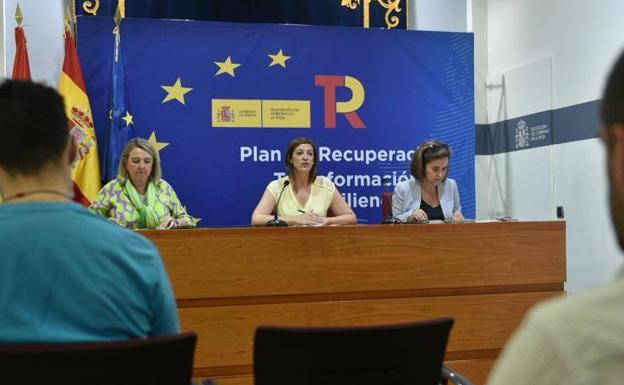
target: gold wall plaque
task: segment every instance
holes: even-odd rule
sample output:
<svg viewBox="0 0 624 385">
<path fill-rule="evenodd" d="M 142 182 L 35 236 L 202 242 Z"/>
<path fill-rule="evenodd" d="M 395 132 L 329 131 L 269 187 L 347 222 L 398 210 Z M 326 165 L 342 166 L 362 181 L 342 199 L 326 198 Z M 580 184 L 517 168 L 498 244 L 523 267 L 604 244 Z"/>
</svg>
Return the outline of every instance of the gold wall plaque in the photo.
<svg viewBox="0 0 624 385">
<path fill-rule="evenodd" d="M 84 11 L 89 14 L 96 16 L 100 5 L 100 0 L 96 0 L 92 1 L 88 0 L 89 1 L 84 1 L 82 5 Z"/>
<path fill-rule="evenodd" d="M 394 28 L 399 25 L 400 20 L 398 16 L 393 14 L 393 12 L 400 13 L 404 10 L 401 7 L 401 0 L 341 0 L 341 5 L 355 11 L 359 5 L 363 5 L 363 24 L 364 28 L 370 28 L 370 7 L 372 2 L 375 1 L 381 6 L 386 9 L 385 19 L 386 25 L 388 29 Z"/>
</svg>

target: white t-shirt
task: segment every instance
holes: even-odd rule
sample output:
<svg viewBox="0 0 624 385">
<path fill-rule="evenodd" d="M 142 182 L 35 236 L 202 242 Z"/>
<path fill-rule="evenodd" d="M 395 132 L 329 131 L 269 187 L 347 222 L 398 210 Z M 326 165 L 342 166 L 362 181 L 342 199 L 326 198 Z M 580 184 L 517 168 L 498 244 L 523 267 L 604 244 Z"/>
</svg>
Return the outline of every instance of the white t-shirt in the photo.
<svg viewBox="0 0 624 385">
<path fill-rule="evenodd" d="M 620 276 L 615 282 L 605 287 L 588 291 L 584 293 L 555 298 L 538 305 L 528 315 L 506 346 L 490 374 L 487 385 L 555 385 L 559 384 L 572 385 L 611 385 L 624 383 L 624 277 Z"/>
</svg>

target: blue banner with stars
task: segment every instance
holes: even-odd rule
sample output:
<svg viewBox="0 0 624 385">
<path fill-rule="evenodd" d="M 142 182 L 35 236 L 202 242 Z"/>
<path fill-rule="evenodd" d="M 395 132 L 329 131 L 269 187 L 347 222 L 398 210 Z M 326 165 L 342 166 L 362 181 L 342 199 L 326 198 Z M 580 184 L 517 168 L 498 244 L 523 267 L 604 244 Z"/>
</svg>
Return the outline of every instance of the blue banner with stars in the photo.
<svg viewBox="0 0 624 385">
<path fill-rule="evenodd" d="M 382 218 L 380 194 L 410 176 L 409 165 L 414 148 L 424 140 L 435 138 L 449 143 L 453 151 L 449 175 L 458 182 L 464 216 L 474 218 L 474 147 L 473 34 L 331 27 L 181 21 L 126 18 L 122 21 L 120 42 L 125 60 L 126 98 L 132 125 L 137 135 L 151 140 L 160 150 L 164 178 L 172 185 L 191 214 L 202 219 L 201 226 L 248 226 L 253 210 L 268 183 L 285 173 L 284 152 L 289 141 L 298 136 L 311 137 L 319 147 L 319 173 L 331 179 L 354 210 L 360 223 L 379 223 Z M 113 51 L 113 21 L 109 18 L 79 18 L 79 48 L 99 139 L 108 123 Z"/>
</svg>

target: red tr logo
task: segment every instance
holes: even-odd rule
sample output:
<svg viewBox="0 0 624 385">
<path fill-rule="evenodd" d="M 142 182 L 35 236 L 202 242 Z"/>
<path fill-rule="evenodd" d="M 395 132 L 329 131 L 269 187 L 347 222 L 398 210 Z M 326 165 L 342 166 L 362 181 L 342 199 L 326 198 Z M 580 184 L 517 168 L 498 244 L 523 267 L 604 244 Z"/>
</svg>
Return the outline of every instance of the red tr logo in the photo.
<svg viewBox="0 0 624 385">
<path fill-rule="evenodd" d="M 353 128 L 359 129 L 366 128 L 364 123 L 356 111 L 361 107 L 364 102 L 365 96 L 365 91 L 361 82 L 353 77 L 347 76 L 325 75 L 315 75 L 315 85 L 320 86 L 324 88 L 325 124 L 326 128 L 336 128 L 336 113 L 343 113 Z M 346 87 L 352 92 L 352 97 L 348 102 L 336 102 L 336 87 Z"/>
</svg>

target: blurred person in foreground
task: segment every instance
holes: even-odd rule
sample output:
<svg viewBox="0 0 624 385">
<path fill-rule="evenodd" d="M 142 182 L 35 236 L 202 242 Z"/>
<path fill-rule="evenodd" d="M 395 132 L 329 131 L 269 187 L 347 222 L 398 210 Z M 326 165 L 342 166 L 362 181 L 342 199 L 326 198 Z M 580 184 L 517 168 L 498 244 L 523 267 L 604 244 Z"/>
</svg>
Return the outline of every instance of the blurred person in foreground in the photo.
<svg viewBox="0 0 624 385">
<path fill-rule="evenodd" d="M 195 220 L 186 212 L 172 187 L 161 177 L 162 173 L 158 151 L 146 140 L 142 138 L 133 138 L 125 146 L 120 159 L 116 178 L 108 183 L 100 190 L 90 208 L 94 212 L 130 229 L 163 229 L 195 227 Z"/>
<path fill-rule="evenodd" d="M 27 81 L 5 80 L 0 86 L 0 192 L 5 200 L 0 207 L 0 343 L 40 342 L 88 342 L 149 337 L 179 333 L 179 322 L 171 286 L 159 253 L 147 239 L 95 215 L 72 200 L 71 167 L 77 155 L 76 146 L 69 133 L 62 96 L 52 88 Z"/>
<path fill-rule="evenodd" d="M 545 385 L 563 384 L 567 385 L 594 384 L 606 385 L 622 384 L 624 375 L 624 278 L 621 273 L 610 285 L 577 294 L 547 300 L 532 309 L 506 346 L 491 373 L 488 385 L 512 385 L 516 384 Z M 609 75 L 602 99 L 601 112 L 602 127 L 600 133 L 606 148 L 606 163 L 609 180 L 609 201 L 612 220 L 620 247 L 624 249 L 624 54 L 617 61 Z"/>
</svg>

